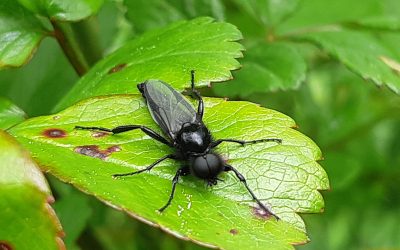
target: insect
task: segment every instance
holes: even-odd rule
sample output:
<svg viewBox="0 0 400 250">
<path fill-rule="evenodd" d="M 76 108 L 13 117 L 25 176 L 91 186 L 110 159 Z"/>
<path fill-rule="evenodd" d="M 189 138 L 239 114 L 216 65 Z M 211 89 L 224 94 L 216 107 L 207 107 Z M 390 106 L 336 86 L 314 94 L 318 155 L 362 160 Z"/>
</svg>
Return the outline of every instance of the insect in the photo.
<svg viewBox="0 0 400 250">
<path fill-rule="evenodd" d="M 149 111 L 153 119 L 163 131 L 167 138 L 164 137 L 148 127 L 141 125 L 125 125 L 116 127 L 111 129 L 100 127 L 88 127 L 76 126 L 75 129 L 94 130 L 109 132 L 116 134 L 132 130 L 139 129 L 154 139 L 175 149 L 175 152 L 164 156 L 145 168 L 134 172 L 113 175 L 113 177 L 118 177 L 134 175 L 150 170 L 161 162 L 167 159 L 180 160 L 184 164 L 176 172 L 172 180 L 172 190 L 166 204 L 158 210 L 163 212 L 171 203 L 173 199 L 176 186 L 180 177 L 191 174 L 198 178 L 206 180 L 210 186 L 215 185 L 221 180 L 217 177 L 223 172 L 232 171 L 236 176 L 244 185 L 253 199 L 265 213 L 265 215 L 280 219 L 266 207 L 255 195 L 248 185 L 243 175 L 234 167 L 226 163 L 219 154 L 214 151 L 217 146 L 224 142 L 238 143 L 243 146 L 249 144 L 264 142 L 272 142 L 281 143 L 281 139 L 273 138 L 261 139 L 248 141 L 232 139 L 214 139 L 203 121 L 204 105 L 201 95 L 195 88 L 194 78 L 195 78 L 193 69 L 191 72 L 191 94 L 193 98 L 197 99 L 198 103 L 197 112 L 192 106 L 182 95 L 167 84 L 159 80 L 148 80 L 137 85 L 138 88 L 147 103 Z"/>
</svg>

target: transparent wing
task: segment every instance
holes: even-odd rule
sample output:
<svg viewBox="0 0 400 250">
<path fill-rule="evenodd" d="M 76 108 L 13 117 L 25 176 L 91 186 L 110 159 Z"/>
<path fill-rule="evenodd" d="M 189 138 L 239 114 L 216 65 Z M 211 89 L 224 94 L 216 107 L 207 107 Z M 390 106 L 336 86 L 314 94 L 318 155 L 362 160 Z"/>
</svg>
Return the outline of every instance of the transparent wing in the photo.
<svg viewBox="0 0 400 250">
<path fill-rule="evenodd" d="M 196 112 L 189 102 L 182 95 L 167 84 L 159 80 L 147 80 L 140 88 L 143 95 L 146 98 L 148 107 L 151 115 L 157 124 L 161 127 L 165 134 L 174 139 L 184 123 L 193 123 L 196 119 Z"/>
</svg>

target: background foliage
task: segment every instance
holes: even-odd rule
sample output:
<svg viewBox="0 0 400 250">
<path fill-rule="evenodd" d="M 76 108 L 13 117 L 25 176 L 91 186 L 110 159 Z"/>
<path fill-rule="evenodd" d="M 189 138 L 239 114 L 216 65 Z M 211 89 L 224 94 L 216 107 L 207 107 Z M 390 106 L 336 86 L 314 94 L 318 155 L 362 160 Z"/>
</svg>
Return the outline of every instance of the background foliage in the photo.
<svg viewBox="0 0 400 250">
<path fill-rule="evenodd" d="M 227 83 L 214 84 L 211 89 L 205 88 L 201 91 L 208 96 L 226 96 L 232 99 L 248 100 L 282 112 L 295 119 L 300 126 L 299 130 L 309 136 L 321 147 L 325 160 L 321 163 L 329 174 L 332 190 L 324 193 L 327 211 L 320 215 L 304 216 L 311 241 L 298 249 L 357 249 L 400 248 L 400 215 L 400 192 L 398 186 L 400 175 L 400 101 L 398 96 L 400 85 L 399 69 L 400 53 L 400 4 L 395 0 L 369 0 L 361 2 L 356 0 L 250 1 L 231 0 L 195 1 L 184 0 L 154 1 L 127 0 L 123 1 L 106 1 L 97 16 L 99 27 L 100 46 L 106 55 L 127 41 L 153 28 L 162 27 L 174 21 L 206 15 L 235 24 L 243 32 L 246 57 L 241 62 L 244 68 L 234 73 L 234 80 Z M 50 178 L 57 201 L 55 208 L 67 235 L 65 242 L 70 249 L 88 248 L 105 249 L 201 249 L 194 244 L 178 241 L 158 230 L 126 218 L 124 214 L 115 211 L 55 180 Z M 72 87 L 78 78 L 54 39 L 45 38 L 41 43 L 31 62 L 22 68 L 0 71 L 0 93 L 16 104 L 30 116 L 49 114 L 56 104 Z M 63 8 L 56 12 L 44 9 L 40 12 L 61 20 L 81 20 L 100 7 L 90 1 L 82 1 L 88 3 L 83 14 L 63 15 Z M 49 27 L 37 21 L 24 24 L 29 31 L 36 24 L 31 41 L 36 43 L 47 34 Z M 75 62 L 85 68 L 91 65 L 91 60 Z M 71 213 L 71 204 L 75 204 L 80 213 Z M 4 31 L 10 25 L 0 25 L 0 33 Z M 20 110 L 15 117 L 22 117 Z M 20 1 L 26 5 L 29 1 Z M 33 5 L 26 8 L 34 9 Z"/>
</svg>

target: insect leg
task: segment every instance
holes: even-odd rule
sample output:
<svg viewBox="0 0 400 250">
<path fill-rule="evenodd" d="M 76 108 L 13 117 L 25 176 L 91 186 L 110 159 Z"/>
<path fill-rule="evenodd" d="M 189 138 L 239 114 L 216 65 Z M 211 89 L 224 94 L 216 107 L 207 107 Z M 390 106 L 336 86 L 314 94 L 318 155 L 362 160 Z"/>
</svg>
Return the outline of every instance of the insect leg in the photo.
<svg viewBox="0 0 400 250">
<path fill-rule="evenodd" d="M 143 169 L 136 171 L 128 173 L 121 174 L 117 174 L 111 175 L 115 178 L 124 176 L 128 176 L 137 174 L 141 173 L 145 171 L 149 171 L 158 164 L 163 161 L 167 159 L 176 159 L 176 157 L 174 154 L 170 154 L 165 156 L 157 160 L 147 167 Z"/>
<path fill-rule="evenodd" d="M 197 100 L 199 101 L 197 115 L 198 120 L 202 120 L 204 111 L 204 104 L 201 96 L 198 90 L 195 89 L 195 71 L 193 70 L 191 70 L 191 89 L 192 93 Z"/>
<path fill-rule="evenodd" d="M 114 134 L 117 134 L 137 129 L 140 129 L 145 133 L 154 139 L 162 143 L 172 147 L 174 145 L 167 140 L 156 132 L 149 128 L 141 125 L 122 125 L 124 126 L 119 126 L 112 129 L 109 129 L 101 127 L 89 127 L 75 126 L 75 129 L 92 130 L 97 130 L 101 131 L 110 132 Z"/>
<path fill-rule="evenodd" d="M 171 193 L 167 202 L 164 206 L 157 210 L 160 212 L 163 212 L 170 204 L 174 196 L 176 186 L 179 180 L 180 175 L 181 176 L 184 176 L 188 174 L 189 172 L 189 171 L 188 167 L 183 167 L 179 169 L 178 169 L 172 181 L 172 189 Z"/>
<path fill-rule="evenodd" d="M 253 144 L 263 142 L 274 142 L 281 143 L 282 141 L 281 139 L 275 138 L 265 138 L 267 139 L 262 139 L 246 141 L 242 140 L 230 139 L 220 139 L 215 141 L 210 144 L 209 148 L 211 149 L 217 146 L 223 142 L 231 142 L 240 144 L 243 146 L 246 144 Z"/>
<path fill-rule="evenodd" d="M 233 167 L 229 165 L 226 165 L 224 171 L 228 172 L 229 171 L 233 171 L 238 179 L 241 181 L 249 192 L 252 197 L 254 201 L 256 201 L 259 206 L 264 210 L 266 214 L 274 216 L 275 218 L 279 220 L 279 217 L 277 216 L 272 212 L 262 203 L 259 200 L 252 191 L 247 184 L 247 182 L 243 175 L 236 169 Z"/>
</svg>

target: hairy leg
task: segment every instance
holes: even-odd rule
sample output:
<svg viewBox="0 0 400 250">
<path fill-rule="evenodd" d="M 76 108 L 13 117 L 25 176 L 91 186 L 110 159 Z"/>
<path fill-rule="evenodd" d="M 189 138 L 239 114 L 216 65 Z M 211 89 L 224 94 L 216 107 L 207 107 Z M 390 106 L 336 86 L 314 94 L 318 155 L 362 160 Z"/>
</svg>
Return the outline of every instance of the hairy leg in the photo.
<svg viewBox="0 0 400 250">
<path fill-rule="evenodd" d="M 249 192 L 252 197 L 254 201 L 256 201 L 260 208 L 264 210 L 267 215 L 274 216 L 278 221 L 279 219 L 279 217 L 277 216 L 264 205 L 255 195 L 249 187 L 246 180 L 242 174 L 236 169 L 233 167 L 229 165 L 226 165 L 224 171 L 228 172 L 229 171 L 233 171 L 238 179 L 241 181 Z"/>
<path fill-rule="evenodd" d="M 204 104 L 201 96 L 198 90 L 195 89 L 195 71 L 193 70 L 191 70 L 191 89 L 193 97 L 197 99 L 199 101 L 198 105 L 197 118 L 198 120 L 202 120 L 204 112 Z"/>
<path fill-rule="evenodd" d="M 143 169 L 136 171 L 128 173 L 118 174 L 114 174 L 113 177 L 116 178 L 120 177 L 133 175 L 141 173 L 145 171 L 149 171 L 158 164 L 163 161 L 167 159 L 176 159 L 176 156 L 173 154 L 169 154 L 159 159 L 147 167 Z"/>
<path fill-rule="evenodd" d="M 178 183 L 179 179 L 180 176 L 184 176 L 188 174 L 189 172 L 189 168 L 187 167 L 183 167 L 179 169 L 178 169 L 172 181 L 172 189 L 171 193 L 167 202 L 164 206 L 159 209 L 159 212 L 163 212 L 171 203 L 172 199 L 173 199 L 177 183 Z"/>
<path fill-rule="evenodd" d="M 215 141 L 212 142 L 209 147 L 211 149 L 217 146 L 223 142 L 231 142 L 240 144 L 243 146 L 247 144 L 252 144 L 264 142 L 274 142 L 281 143 L 282 141 L 281 139 L 275 138 L 267 138 L 265 139 L 261 139 L 246 141 L 242 140 L 230 139 L 219 139 Z"/>
<path fill-rule="evenodd" d="M 91 127 L 75 126 L 75 129 L 101 131 L 110 132 L 114 134 L 117 134 L 137 129 L 139 129 L 154 139 L 162 143 L 172 147 L 173 146 L 171 142 L 170 142 L 162 136 L 153 130 L 145 126 L 139 125 L 122 125 L 124 126 L 119 126 L 111 129 L 100 127 Z"/>
</svg>

